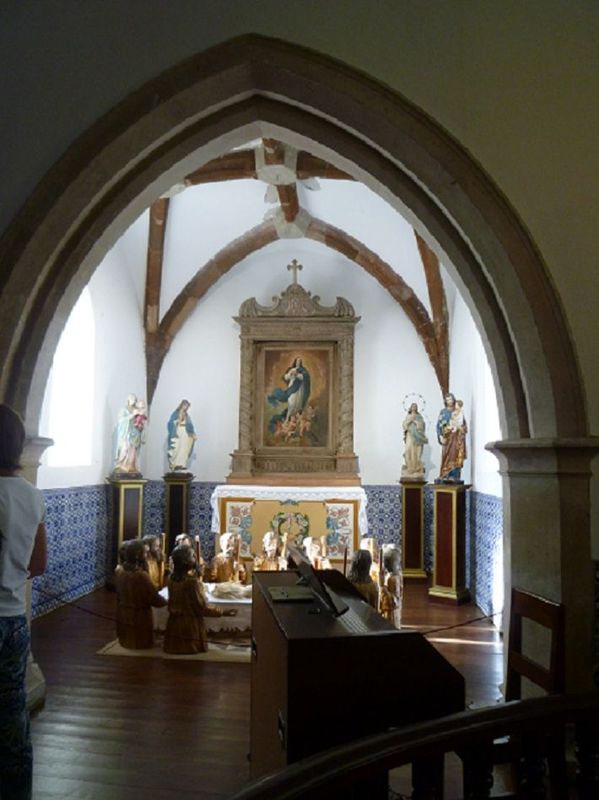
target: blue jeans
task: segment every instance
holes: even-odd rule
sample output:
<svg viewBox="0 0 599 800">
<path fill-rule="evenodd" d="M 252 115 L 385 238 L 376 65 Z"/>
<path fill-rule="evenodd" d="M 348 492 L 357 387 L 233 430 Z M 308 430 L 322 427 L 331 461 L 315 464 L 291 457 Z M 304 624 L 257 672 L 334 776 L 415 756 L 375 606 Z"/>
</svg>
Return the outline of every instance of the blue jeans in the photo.
<svg viewBox="0 0 599 800">
<path fill-rule="evenodd" d="M 5 800 L 30 800 L 32 788 L 32 752 L 29 717 L 26 702 L 25 676 L 30 643 L 29 627 L 25 616 L 0 618 L 0 799 Z"/>
</svg>

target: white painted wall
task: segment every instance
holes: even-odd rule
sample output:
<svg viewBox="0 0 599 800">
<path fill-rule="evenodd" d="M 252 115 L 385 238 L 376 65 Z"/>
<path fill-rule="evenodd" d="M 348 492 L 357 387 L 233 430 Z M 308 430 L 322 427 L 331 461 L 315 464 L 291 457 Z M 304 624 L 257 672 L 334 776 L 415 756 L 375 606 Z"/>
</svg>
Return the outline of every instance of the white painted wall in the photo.
<svg viewBox="0 0 599 800">
<path fill-rule="evenodd" d="M 405 413 L 402 406 L 403 395 L 415 391 L 427 398 L 427 409 L 439 407 L 440 392 L 431 366 L 413 327 L 397 304 L 383 288 L 352 262 L 318 243 L 306 240 L 278 241 L 249 257 L 225 276 L 203 300 L 177 337 L 164 363 L 152 410 L 148 442 L 148 462 L 153 473 L 147 477 L 159 477 L 165 469 L 166 421 L 183 396 L 192 402 L 190 413 L 199 437 L 192 469 L 198 480 L 222 481 L 230 470 L 230 453 L 237 447 L 239 379 L 239 328 L 233 320 L 243 300 L 254 295 L 261 304 L 268 305 L 292 280 L 285 266 L 295 257 L 303 266 L 299 281 L 325 305 L 333 305 L 338 294 L 347 298 L 362 318 L 355 329 L 355 449 L 360 458 L 362 481 L 366 483 L 392 483 L 399 480 L 403 448 L 401 422 Z M 433 464 L 435 459 L 433 446 L 428 460 Z"/>
<path fill-rule="evenodd" d="M 143 215 L 127 232 L 109 253 L 94 275 L 89 285 L 93 305 L 96 330 L 95 353 L 90 353 L 90 357 L 95 359 L 95 383 L 93 408 L 79 406 L 77 402 L 77 364 L 73 365 L 74 391 L 65 386 L 64 402 L 73 408 L 72 436 L 76 436 L 86 425 L 93 428 L 92 464 L 65 467 L 48 467 L 45 453 L 38 475 L 38 485 L 41 489 L 102 484 L 113 466 L 114 433 L 118 411 L 125 405 L 128 394 L 133 392 L 145 398 L 145 361 L 141 314 L 145 268 L 145 260 L 138 261 L 147 246 L 147 215 Z M 41 434 L 53 438 L 53 431 L 48 427 L 47 390 L 42 413 Z M 142 449 L 141 468 L 145 471 L 146 455 Z"/>
<path fill-rule="evenodd" d="M 485 447 L 486 443 L 500 439 L 501 435 L 497 402 L 491 371 L 484 351 L 483 344 L 472 317 L 461 295 L 455 289 L 449 299 L 450 321 L 450 390 L 457 398 L 464 400 L 464 413 L 469 429 L 467 440 L 467 457 L 462 475 L 463 479 L 478 491 L 498 496 L 502 496 L 502 484 L 497 460 Z"/>
<path fill-rule="evenodd" d="M 166 426 L 168 418 L 183 397 L 191 402 L 190 414 L 199 437 L 190 467 L 198 480 L 221 482 L 230 471 L 230 456 L 238 441 L 239 329 L 233 319 L 243 301 L 252 295 L 265 306 L 292 281 L 286 266 L 295 257 L 303 266 L 299 281 L 326 305 L 332 305 L 339 294 L 349 300 L 361 318 L 355 332 L 355 450 L 359 457 L 362 481 L 366 484 L 393 484 L 399 480 L 403 455 L 402 420 L 414 394 L 425 417 L 429 439 L 423 455 L 430 481 L 438 474 L 440 451 L 435 432 L 436 417 L 444 401 L 425 350 L 408 318 L 386 290 L 350 260 L 316 242 L 300 239 L 279 241 L 248 257 L 223 277 L 203 298 L 176 338 L 164 363 L 150 412 L 140 465 L 146 478 L 159 479 L 166 470 Z M 95 427 L 92 465 L 55 469 L 44 463 L 38 474 L 41 488 L 102 483 L 112 466 L 116 417 L 130 392 L 145 398 L 145 366 L 142 322 L 148 219 L 145 213 L 117 244 L 97 270 L 90 284 L 96 319 L 96 384 L 94 408 L 83 411 L 83 418 Z M 451 389 L 465 401 L 465 412 L 470 427 L 469 456 L 463 477 L 481 491 L 498 494 L 502 491 L 494 457 L 483 450 L 486 442 L 500 437 L 495 396 L 482 345 L 468 311 L 446 277 L 451 318 Z M 247 217 L 246 205 L 261 208 L 255 197 L 248 196 L 249 203 L 239 205 L 240 230 L 227 234 L 219 223 L 220 193 L 216 193 L 198 218 L 197 206 L 180 195 L 174 198 L 167 236 L 164 273 L 165 299 L 161 314 L 199 266 L 232 237 L 261 219 Z M 351 208 L 357 231 L 376 249 L 376 236 L 385 238 L 385 256 L 423 296 L 423 277 L 412 231 L 400 217 L 385 219 L 386 210 L 376 198 L 368 231 L 368 211 L 352 198 Z M 252 181 L 237 182 L 243 195 L 264 188 Z M 383 235 L 393 222 L 393 239 L 389 242 Z"/>
<path fill-rule="evenodd" d="M 37 183 L 76 138 L 108 110 L 161 71 L 217 43 L 250 32 L 278 37 L 331 55 L 400 92 L 459 140 L 494 180 L 522 218 L 544 258 L 568 319 L 585 383 L 590 431 L 596 434 L 599 417 L 599 372 L 596 368 L 596 345 L 599 333 L 596 299 L 599 294 L 599 270 L 595 269 L 598 217 L 599 128 L 597 31 L 599 20 L 599 4 L 585 0 L 528 0 L 504 0 L 500 3 L 412 3 L 393 0 L 330 0 L 326 3 L 287 3 L 283 15 L 276 0 L 214 2 L 179 0 L 154 5 L 150 15 L 145 2 L 128 2 L 126 15 L 119 0 L 99 3 L 4 3 L 1 8 L 0 51 L 4 72 L 12 77 L 2 85 L 3 106 L 9 122 L 1 127 L 0 228 L 4 229 Z M 599 479 L 593 479 L 594 523 L 594 558 L 599 558 Z"/>
</svg>

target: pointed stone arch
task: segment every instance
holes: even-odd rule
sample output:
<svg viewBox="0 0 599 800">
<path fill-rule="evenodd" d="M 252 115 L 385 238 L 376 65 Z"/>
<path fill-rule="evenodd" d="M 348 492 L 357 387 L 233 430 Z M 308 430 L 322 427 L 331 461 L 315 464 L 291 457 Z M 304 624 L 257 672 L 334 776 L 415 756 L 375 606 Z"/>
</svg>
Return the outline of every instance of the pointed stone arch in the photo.
<svg viewBox="0 0 599 800">
<path fill-rule="evenodd" d="M 0 397 L 24 413 L 29 433 L 36 434 L 44 389 L 60 331 L 80 291 L 115 240 L 154 200 L 198 166 L 255 137 L 270 137 L 296 145 L 362 181 L 404 214 L 430 249 L 450 269 L 467 302 L 483 338 L 495 380 L 503 435 L 512 440 L 496 443 L 506 481 L 504 517 L 508 544 L 508 574 L 517 584 L 566 603 L 569 688 L 587 686 L 592 653 L 593 602 L 589 528 L 588 463 L 598 444 L 589 438 L 583 384 L 563 310 L 540 255 L 513 208 L 471 156 L 436 123 L 399 94 L 340 62 L 298 46 L 252 35 L 221 44 L 165 72 L 126 99 L 83 134 L 45 176 L 0 240 L 0 356 L 1 360 Z"/>
<path fill-rule="evenodd" d="M 190 164 L 218 156 L 253 132 L 309 143 L 311 151 L 363 181 L 408 216 L 426 243 L 452 267 L 484 337 L 498 389 L 503 432 L 510 436 L 575 436 L 587 433 L 584 397 L 575 356 L 559 302 L 537 251 L 515 214 L 486 175 L 457 143 L 405 99 L 361 74 L 322 55 L 270 39 L 250 35 L 209 50 L 167 72 L 131 96 L 83 135 L 44 179 L 0 242 L 0 255 L 4 268 L 0 350 L 5 364 L 0 393 L 26 413 L 31 426 L 37 418 L 52 354 L 64 321 L 78 293 L 105 252 L 134 217 L 179 175 L 190 172 Z"/>
</svg>

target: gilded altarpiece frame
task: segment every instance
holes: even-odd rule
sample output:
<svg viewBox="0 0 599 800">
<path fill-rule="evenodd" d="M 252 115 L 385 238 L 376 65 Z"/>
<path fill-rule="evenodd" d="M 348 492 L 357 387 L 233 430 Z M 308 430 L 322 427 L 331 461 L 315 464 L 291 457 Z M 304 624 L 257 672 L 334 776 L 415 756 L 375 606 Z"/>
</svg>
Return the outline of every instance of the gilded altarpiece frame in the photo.
<svg viewBox="0 0 599 800">
<path fill-rule="evenodd" d="M 293 283 L 269 306 L 261 306 L 254 297 L 244 301 L 235 320 L 240 326 L 240 377 L 239 444 L 232 456 L 232 470 L 227 483 L 261 483 L 288 485 L 356 485 L 360 483 L 353 439 L 354 351 L 354 328 L 359 319 L 348 301 L 338 296 L 335 306 L 324 306 L 298 283 Z"/>
</svg>

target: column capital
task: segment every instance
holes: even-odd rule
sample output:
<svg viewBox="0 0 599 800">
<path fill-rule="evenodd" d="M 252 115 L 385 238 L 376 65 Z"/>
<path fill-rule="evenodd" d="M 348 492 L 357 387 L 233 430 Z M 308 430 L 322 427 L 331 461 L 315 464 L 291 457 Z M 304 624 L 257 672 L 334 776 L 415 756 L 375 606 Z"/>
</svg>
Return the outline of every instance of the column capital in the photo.
<svg viewBox="0 0 599 800">
<path fill-rule="evenodd" d="M 46 449 L 54 444 L 54 440 L 48 437 L 34 436 L 27 436 L 25 444 L 20 460 L 23 470 L 23 475 L 35 485 L 37 482 L 37 472 L 41 462 L 41 459 Z"/>
<path fill-rule="evenodd" d="M 599 451 L 599 436 L 574 438 L 534 438 L 494 441 L 484 447 L 498 457 L 501 475 L 568 475 L 591 476 L 591 461 Z"/>
</svg>

